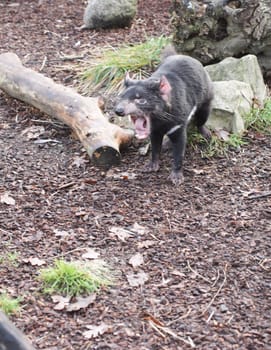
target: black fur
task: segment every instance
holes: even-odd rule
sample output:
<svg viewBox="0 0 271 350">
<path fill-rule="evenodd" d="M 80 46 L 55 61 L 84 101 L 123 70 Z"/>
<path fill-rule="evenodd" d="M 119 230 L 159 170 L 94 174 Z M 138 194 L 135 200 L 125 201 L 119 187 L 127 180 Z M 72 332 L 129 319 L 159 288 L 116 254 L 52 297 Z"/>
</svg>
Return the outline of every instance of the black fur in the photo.
<svg viewBox="0 0 271 350">
<path fill-rule="evenodd" d="M 150 136 L 152 148 L 152 157 L 150 162 L 147 167 L 147 171 L 157 171 L 159 168 L 159 157 L 163 138 L 165 134 L 169 133 L 168 136 L 172 143 L 173 157 L 173 169 L 170 176 L 173 183 L 178 184 L 182 181 L 182 167 L 186 144 L 187 134 L 187 126 L 190 120 L 191 114 L 194 111 L 193 119 L 198 129 L 206 138 L 210 136 L 210 133 L 204 125 L 209 115 L 213 96 L 213 90 L 211 81 L 207 73 L 199 61 L 187 56 L 173 54 L 172 49 L 169 53 L 164 55 L 165 58 L 163 62 L 153 74 L 150 78 L 143 80 L 133 80 L 127 77 L 125 79 L 125 90 L 120 96 L 115 111 L 119 116 L 130 115 L 134 121 L 138 137 L 143 138 Z"/>
</svg>

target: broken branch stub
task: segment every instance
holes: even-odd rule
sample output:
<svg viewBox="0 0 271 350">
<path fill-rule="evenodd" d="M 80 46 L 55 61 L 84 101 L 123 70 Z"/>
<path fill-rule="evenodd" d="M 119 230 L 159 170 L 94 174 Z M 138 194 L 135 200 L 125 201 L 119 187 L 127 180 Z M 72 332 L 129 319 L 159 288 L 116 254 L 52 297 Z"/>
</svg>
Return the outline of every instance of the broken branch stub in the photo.
<svg viewBox="0 0 271 350">
<path fill-rule="evenodd" d="M 54 82 L 53 80 L 31 69 L 24 67 L 16 54 L 12 53 L 5 53 L 0 55 L 0 88 L 9 95 L 33 106 L 52 117 L 57 118 L 70 127 L 76 134 L 94 163 L 100 166 L 108 167 L 120 163 L 120 148 L 128 144 L 131 140 L 134 134 L 132 130 L 122 128 L 109 122 L 100 109 L 98 98 L 81 96 L 71 88 L 63 86 Z"/>
</svg>

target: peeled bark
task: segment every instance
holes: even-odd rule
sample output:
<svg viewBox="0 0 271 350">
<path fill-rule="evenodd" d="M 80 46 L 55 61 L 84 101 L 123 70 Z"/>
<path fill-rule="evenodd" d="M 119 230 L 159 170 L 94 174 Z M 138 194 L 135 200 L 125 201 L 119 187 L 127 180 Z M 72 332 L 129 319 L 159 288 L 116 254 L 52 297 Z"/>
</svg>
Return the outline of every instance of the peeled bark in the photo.
<svg viewBox="0 0 271 350">
<path fill-rule="evenodd" d="M 22 332 L 15 327 L 1 311 L 0 312 L 0 349 L 7 350 L 35 350 L 28 341 L 25 337 Z"/>
<path fill-rule="evenodd" d="M 247 54 L 253 54 L 257 56 L 261 67 L 264 73 L 271 73 L 271 0 L 208 0 L 202 1 L 190 0 L 173 0 L 173 18 L 174 36 L 173 40 L 178 52 L 190 55 L 198 59 L 204 64 L 211 64 L 220 61 L 226 57 L 240 57 Z"/>
<path fill-rule="evenodd" d="M 122 128 L 109 122 L 99 107 L 99 98 L 85 97 L 80 95 L 72 89 L 56 83 L 51 79 L 41 74 L 23 66 L 18 57 L 12 53 L 0 54 L 0 89 L 15 98 L 25 102 L 37 108 L 41 111 L 51 116 L 60 120 L 70 127 L 76 134 L 95 164 L 107 167 L 119 163 L 120 159 L 120 154 L 119 150 L 121 146 L 126 145 L 130 142 L 134 134 L 132 130 Z"/>
</svg>

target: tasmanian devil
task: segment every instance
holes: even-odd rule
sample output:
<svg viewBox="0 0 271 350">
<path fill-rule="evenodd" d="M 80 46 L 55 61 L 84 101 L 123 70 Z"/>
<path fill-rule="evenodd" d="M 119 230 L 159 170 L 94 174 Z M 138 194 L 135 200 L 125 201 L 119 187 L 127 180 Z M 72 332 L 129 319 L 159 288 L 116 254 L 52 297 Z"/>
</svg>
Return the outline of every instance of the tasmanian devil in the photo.
<svg viewBox="0 0 271 350">
<path fill-rule="evenodd" d="M 124 82 L 125 89 L 120 95 L 117 103 L 115 109 L 116 114 L 120 116 L 130 115 L 135 127 L 135 131 L 137 139 L 144 139 L 150 136 L 152 151 L 151 160 L 146 167 L 145 171 L 158 171 L 159 167 L 159 158 L 164 135 L 168 136 L 172 144 L 173 160 L 173 166 L 172 171 L 169 177 L 174 184 L 180 184 L 183 179 L 182 167 L 186 144 L 187 136 L 187 127 L 191 119 L 193 119 L 200 133 L 206 138 L 210 138 L 210 132 L 204 125 L 209 115 L 213 96 L 213 90 L 211 81 L 207 73 L 200 62 L 188 56 L 178 55 L 171 49 L 165 52 L 163 62 L 158 68 L 148 79 L 142 80 L 135 80 L 126 75 Z"/>
</svg>

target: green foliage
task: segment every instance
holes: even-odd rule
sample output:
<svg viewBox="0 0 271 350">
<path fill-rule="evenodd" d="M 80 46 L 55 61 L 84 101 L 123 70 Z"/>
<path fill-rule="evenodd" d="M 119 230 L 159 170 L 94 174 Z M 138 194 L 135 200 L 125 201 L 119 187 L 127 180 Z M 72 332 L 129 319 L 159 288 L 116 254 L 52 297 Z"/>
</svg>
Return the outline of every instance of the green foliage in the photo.
<svg viewBox="0 0 271 350">
<path fill-rule="evenodd" d="M 19 298 L 12 298 L 7 295 L 7 293 L 1 293 L 0 296 L 0 308 L 5 314 L 10 315 L 19 312 L 20 308 L 21 308 L 20 305 L 21 299 Z"/>
<path fill-rule="evenodd" d="M 209 158 L 217 156 L 226 156 L 230 150 L 236 150 L 236 151 L 240 150 L 241 146 L 247 144 L 246 140 L 240 135 L 236 134 L 230 134 L 228 138 L 224 140 L 215 135 L 212 136 L 212 138 L 209 142 L 205 140 L 205 146 L 201 151 L 202 157 L 207 158 Z"/>
<path fill-rule="evenodd" d="M 219 136 L 213 134 L 211 140 L 205 140 L 193 127 L 188 135 L 188 142 L 193 149 L 200 150 L 202 157 L 209 158 L 216 156 L 226 156 L 230 150 L 238 150 L 244 145 L 248 144 L 249 140 L 245 132 L 243 135 L 237 134 L 231 134 L 227 135 L 224 139 Z M 250 130 L 258 132 L 264 135 L 271 135 L 271 98 L 268 98 L 265 102 L 263 109 L 255 108 L 246 116 L 245 121 L 245 129 L 249 131 Z"/>
<path fill-rule="evenodd" d="M 0 264 L 6 265 L 9 266 L 17 267 L 19 265 L 18 260 L 19 254 L 16 252 L 8 252 L 5 254 L 1 254 L 0 257 Z"/>
<path fill-rule="evenodd" d="M 112 279 L 110 276 L 110 271 L 103 262 L 88 263 L 76 262 L 67 262 L 63 260 L 57 260 L 52 268 L 51 267 L 40 270 L 39 278 L 43 282 L 44 292 L 48 294 L 59 293 L 63 295 L 78 296 L 76 295 L 88 294 L 97 291 L 100 287 L 112 284 Z"/>
<path fill-rule="evenodd" d="M 267 98 L 265 102 L 264 106 L 262 109 L 256 108 L 252 109 L 252 111 L 246 116 L 245 121 L 246 129 L 249 130 L 253 130 L 263 134 L 271 135 L 271 98 Z"/>
<path fill-rule="evenodd" d="M 193 129 L 188 136 L 188 142 L 191 147 L 196 150 L 199 150 L 203 158 L 209 158 L 222 156 L 226 156 L 230 150 L 239 150 L 241 146 L 247 144 L 247 140 L 241 135 L 235 134 L 229 134 L 223 139 L 217 135 L 213 134 L 211 139 L 207 140 L 200 134 Z"/>
<path fill-rule="evenodd" d="M 162 36 L 156 38 L 150 38 L 145 42 L 131 46 L 124 46 L 117 49 L 110 48 L 103 51 L 89 63 L 89 67 L 83 72 L 80 75 L 82 82 L 81 87 L 83 91 L 89 94 L 97 91 L 100 89 L 104 88 L 106 93 L 111 93 L 118 90 L 120 88 L 122 80 L 126 72 L 136 73 L 140 76 L 146 76 L 146 71 L 151 69 L 160 62 L 160 57 L 162 49 L 169 43 L 169 38 Z"/>
</svg>

